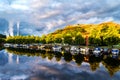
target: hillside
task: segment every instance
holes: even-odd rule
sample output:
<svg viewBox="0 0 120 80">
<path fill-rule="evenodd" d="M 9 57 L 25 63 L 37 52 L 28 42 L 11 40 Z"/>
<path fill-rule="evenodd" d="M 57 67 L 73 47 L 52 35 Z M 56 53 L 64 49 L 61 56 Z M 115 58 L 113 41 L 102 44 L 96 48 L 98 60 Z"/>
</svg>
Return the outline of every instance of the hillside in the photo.
<svg viewBox="0 0 120 80">
<path fill-rule="evenodd" d="M 83 44 L 83 46 L 86 42 L 86 38 L 88 37 L 89 44 L 105 45 L 111 45 L 120 43 L 120 24 L 119 24 L 112 22 L 104 22 L 106 23 L 96 24 L 83 24 L 69 25 L 62 29 L 59 29 L 54 32 L 47 35 L 46 36 L 45 40 L 46 40 L 47 43 L 57 42 L 58 43 L 62 43 L 60 42 L 64 41 L 64 43 L 73 44 Z"/>
<path fill-rule="evenodd" d="M 75 31 L 79 32 L 83 35 L 81 36 L 86 36 L 86 35 L 90 36 L 94 31 L 95 30 L 99 32 L 100 32 L 105 29 L 108 30 L 114 30 L 111 32 L 115 32 L 117 29 L 118 33 L 117 35 L 120 37 L 120 24 L 119 24 L 112 22 L 105 22 L 107 23 L 95 24 L 81 24 L 73 25 L 69 25 L 62 29 L 59 29 L 52 33 L 50 33 L 54 35 L 61 34 L 62 34 Z"/>
</svg>

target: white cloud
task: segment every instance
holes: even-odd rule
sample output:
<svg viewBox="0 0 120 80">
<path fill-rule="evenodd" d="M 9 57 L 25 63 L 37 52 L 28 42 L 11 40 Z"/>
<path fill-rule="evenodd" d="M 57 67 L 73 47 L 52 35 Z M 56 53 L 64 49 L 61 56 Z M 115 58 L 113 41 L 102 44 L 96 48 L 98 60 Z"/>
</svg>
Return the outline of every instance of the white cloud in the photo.
<svg viewBox="0 0 120 80">
<path fill-rule="evenodd" d="M 11 4 L 11 8 L 16 9 L 24 10 L 28 10 L 29 9 L 28 6 L 24 5 L 13 4 L 12 6 Z"/>
<path fill-rule="evenodd" d="M 41 8 L 49 5 L 50 0 L 31 0 L 31 2 L 30 7 L 36 9 L 34 10 L 39 9 Z"/>
<path fill-rule="evenodd" d="M 35 17 L 39 19 L 49 18 L 49 17 L 59 14 L 60 12 L 56 10 L 57 11 L 48 11 L 40 15 L 41 14 L 35 14 Z"/>
<path fill-rule="evenodd" d="M 42 30 L 40 33 L 48 33 L 64 26 L 68 24 L 72 24 L 87 23 L 100 23 L 104 21 L 115 21 L 120 22 L 120 18 L 119 14 L 120 12 L 119 3 L 120 5 L 119 0 L 105 0 L 107 1 L 101 0 L 90 0 L 92 1 L 86 0 L 49 0 L 9 0 L 9 3 L 8 0 L 0 0 L 0 18 L 4 18 L 8 20 L 13 20 L 15 24 L 18 21 L 22 22 L 26 22 L 29 24 L 35 25 L 33 26 L 32 27 L 32 32 L 30 29 L 28 33 L 25 29 L 27 35 L 28 34 L 39 34 L 39 33 L 37 30 L 41 29 Z M 26 29 L 26 26 L 23 27 Z M 46 27 L 43 29 L 41 28 Z"/>
<path fill-rule="evenodd" d="M 14 75 L 16 76 L 12 76 L 11 79 L 12 80 L 24 80 L 28 78 L 28 75 Z"/>
</svg>

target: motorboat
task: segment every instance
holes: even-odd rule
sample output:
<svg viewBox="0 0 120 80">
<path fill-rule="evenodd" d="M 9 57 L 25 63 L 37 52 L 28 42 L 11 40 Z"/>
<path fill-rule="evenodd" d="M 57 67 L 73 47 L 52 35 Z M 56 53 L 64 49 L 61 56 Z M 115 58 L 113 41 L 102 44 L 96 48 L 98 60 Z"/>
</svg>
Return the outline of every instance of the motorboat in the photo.
<svg viewBox="0 0 120 80">
<path fill-rule="evenodd" d="M 4 47 L 9 48 L 11 45 L 12 44 L 6 43 L 5 42 Z"/>
<path fill-rule="evenodd" d="M 70 51 L 72 54 L 79 53 L 80 51 L 78 47 L 76 46 L 71 46 Z"/>
<path fill-rule="evenodd" d="M 61 48 L 63 47 L 59 46 L 56 45 L 52 47 L 53 51 L 61 52 Z"/>
<path fill-rule="evenodd" d="M 93 50 L 93 54 L 96 56 L 99 56 L 101 52 L 101 48 L 98 47 Z"/>
<path fill-rule="evenodd" d="M 84 48 L 80 48 L 80 53 L 85 55 L 86 53 L 86 49 Z"/>
<path fill-rule="evenodd" d="M 119 49 L 112 49 L 111 53 L 113 54 L 111 55 L 118 55 L 119 53 Z"/>
</svg>

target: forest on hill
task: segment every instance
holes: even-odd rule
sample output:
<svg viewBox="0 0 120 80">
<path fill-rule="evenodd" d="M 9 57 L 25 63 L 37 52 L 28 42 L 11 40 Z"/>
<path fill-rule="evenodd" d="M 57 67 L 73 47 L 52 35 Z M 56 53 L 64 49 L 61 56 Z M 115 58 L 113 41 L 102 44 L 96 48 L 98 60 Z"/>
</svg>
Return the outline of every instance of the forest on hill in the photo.
<svg viewBox="0 0 120 80">
<path fill-rule="evenodd" d="M 86 38 L 88 38 L 89 45 L 98 45 L 103 46 L 119 44 L 120 42 L 120 24 L 119 24 L 112 22 L 105 22 L 107 23 L 95 24 L 83 24 L 69 25 L 62 29 L 59 29 L 54 32 L 50 33 L 46 35 L 42 35 L 41 37 L 37 36 L 15 36 L 11 37 L 11 36 L 6 39 L 6 42 L 13 43 L 63 43 L 78 45 L 85 45 L 86 41 Z"/>
</svg>

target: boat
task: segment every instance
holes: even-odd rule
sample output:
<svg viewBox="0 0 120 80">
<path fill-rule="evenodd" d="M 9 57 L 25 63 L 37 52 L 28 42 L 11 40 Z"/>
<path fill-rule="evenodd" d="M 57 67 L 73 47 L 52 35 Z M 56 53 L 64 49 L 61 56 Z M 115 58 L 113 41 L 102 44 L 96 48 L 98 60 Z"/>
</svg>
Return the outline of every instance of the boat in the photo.
<svg viewBox="0 0 120 80">
<path fill-rule="evenodd" d="M 84 55 L 86 54 L 86 49 L 84 48 L 80 48 L 80 53 Z"/>
<path fill-rule="evenodd" d="M 12 44 L 6 43 L 5 42 L 4 47 L 9 48 L 11 45 Z"/>
<path fill-rule="evenodd" d="M 111 55 L 118 55 L 119 53 L 119 49 L 112 49 L 111 53 L 113 54 Z"/>
<path fill-rule="evenodd" d="M 94 48 L 93 53 L 93 55 L 98 56 L 102 55 L 100 54 L 101 52 L 101 48 L 97 47 L 98 48 Z"/>
<path fill-rule="evenodd" d="M 105 48 L 102 49 L 104 50 L 100 51 L 105 55 L 109 55 L 111 53 L 111 49 Z"/>
<path fill-rule="evenodd" d="M 54 51 L 61 52 L 61 48 L 63 47 L 59 46 L 56 45 L 52 47 L 53 52 Z"/>
<path fill-rule="evenodd" d="M 65 52 L 70 52 L 70 46 L 64 46 L 63 48 Z"/>
<path fill-rule="evenodd" d="M 71 54 L 79 53 L 80 51 L 78 47 L 76 46 L 71 46 L 70 50 Z"/>
</svg>

